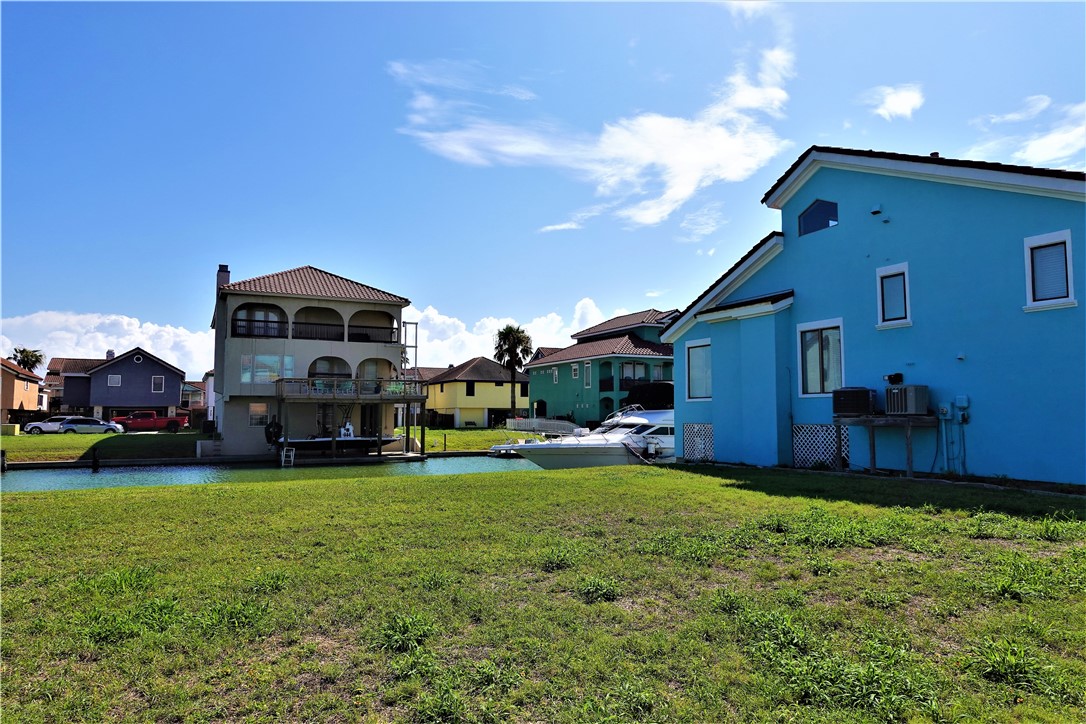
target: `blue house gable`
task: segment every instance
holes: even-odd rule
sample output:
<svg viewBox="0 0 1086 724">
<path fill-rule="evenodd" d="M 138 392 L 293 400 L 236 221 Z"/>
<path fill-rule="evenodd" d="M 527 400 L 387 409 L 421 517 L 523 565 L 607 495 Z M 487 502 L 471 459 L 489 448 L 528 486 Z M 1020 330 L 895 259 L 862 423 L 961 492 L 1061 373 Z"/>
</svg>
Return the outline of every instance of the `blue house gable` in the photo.
<svg viewBox="0 0 1086 724">
<path fill-rule="evenodd" d="M 804 153 L 764 196 L 763 203 L 781 211 L 782 230 L 763 239 L 664 329 L 662 341 L 674 344 L 677 450 L 685 459 L 805 467 L 837 464 L 839 450 L 850 467 L 900 470 L 1086 484 L 1086 316 L 1083 305 L 1086 175 L 1076 172 L 816 146 Z"/>
<path fill-rule="evenodd" d="M 184 372 L 140 348 L 136 348 L 108 360 L 88 371 L 89 385 L 89 405 L 101 409 L 104 417 L 126 413 L 133 410 L 152 410 L 163 413 L 180 405 Z"/>
</svg>

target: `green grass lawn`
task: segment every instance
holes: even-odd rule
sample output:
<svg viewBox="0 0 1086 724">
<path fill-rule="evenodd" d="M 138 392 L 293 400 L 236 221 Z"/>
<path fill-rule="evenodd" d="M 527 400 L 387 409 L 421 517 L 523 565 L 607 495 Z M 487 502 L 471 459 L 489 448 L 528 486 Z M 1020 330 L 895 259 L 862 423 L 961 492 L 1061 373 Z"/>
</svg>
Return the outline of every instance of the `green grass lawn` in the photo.
<svg viewBox="0 0 1086 724">
<path fill-rule="evenodd" d="M 4 722 L 49 721 L 685 722 L 1086 721 L 1086 526 L 1081 519 L 1083 499 L 920 483 L 758 470 L 632 467 L 507 474 L 346 479 L 2 494 L 3 523 L 0 667 Z"/>
</svg>

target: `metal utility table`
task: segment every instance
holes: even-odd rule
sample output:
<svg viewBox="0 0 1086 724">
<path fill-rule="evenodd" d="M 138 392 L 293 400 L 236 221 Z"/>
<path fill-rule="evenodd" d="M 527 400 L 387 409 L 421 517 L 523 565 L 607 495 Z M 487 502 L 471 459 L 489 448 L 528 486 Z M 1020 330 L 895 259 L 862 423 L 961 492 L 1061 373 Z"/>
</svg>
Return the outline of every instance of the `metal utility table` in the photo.
<svg viewBox="0 0 1086 724">
<path fill-rule="evenodd" d="M 939 420 L 935 415 L 896 415 L 873 414 L 853 416 L 834 415 L 833 420 L 836 430 L 836 467 L 838 472 L 843 471 L 842 447 L 843 427 L 848 426 L 858 426 L 867 428 L 869 451 L 869 471 L 874 474 L 876 467 L 875 428 L 886 427 L 903 428 L 905 433 L 906 477 L 913 478 L 913 459 L 912 436 L 913 428 L 938 428 Z"/>
</svg>

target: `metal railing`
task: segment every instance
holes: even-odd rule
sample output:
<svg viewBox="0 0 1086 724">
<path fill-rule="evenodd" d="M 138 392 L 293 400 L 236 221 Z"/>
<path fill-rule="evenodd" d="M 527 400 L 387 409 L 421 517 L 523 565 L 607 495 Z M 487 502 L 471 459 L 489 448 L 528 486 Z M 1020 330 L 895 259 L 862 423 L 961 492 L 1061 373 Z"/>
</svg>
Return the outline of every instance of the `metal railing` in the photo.
<svg viewBox="0 0 1086 724">
<path fill-rule="evenodd" d="M 330 341 L 344 341 L 344 326 L 341 324 L 302 322 L 293 322 L 293 338 L 296 339 Z"/>
<path fill-rule="evenodd" d="M 283 378 L 276 381 L 277 397 L 284 400 L 341 401 L 420 401 L 425 399 L 426 395 L 421 382 L 408 380 L 355 379 L 332 377 L 316 377 L 314 378 Z"/>
<path fill-rule="evenodd" d="M 574 423 L 564 420 L 559 420 L 535 418 L 508 418 L 505 424 L 507 430 L 560 434 L 568 434 L 581 427 Z"/>
<path fill-rule="evenodd" d="M 347 341 L 352 342 L 367 342 L 390 343 L 397 343 L 399 336 L 399 330 L 391 327 L 386 327 L 355 325 L 349 325 Z"/>
<path fill-rule="evenodd" d="M 232 319 L 231 334 L 235 337 L 255 337 L 288 338 L 288 323 L 283 321 Z"/>
</svg>

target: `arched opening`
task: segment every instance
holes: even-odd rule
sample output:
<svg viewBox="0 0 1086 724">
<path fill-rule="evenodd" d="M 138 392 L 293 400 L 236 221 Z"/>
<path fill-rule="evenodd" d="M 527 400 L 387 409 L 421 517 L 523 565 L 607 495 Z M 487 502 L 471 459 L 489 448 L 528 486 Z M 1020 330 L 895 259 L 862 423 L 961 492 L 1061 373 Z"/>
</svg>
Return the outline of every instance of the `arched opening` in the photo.
<svg viewBox="0 0 1086 724">
<path fill-rule="evenodd" d="M 245 303 L 235 309 L 231 322 L 231 337 L 259 337 L 286 338 L 288 334 L 287 316 L 283 309 L 275 305 L 254 303 Z"/>
<path fill-rule="evenodd" d="M 352 375 L 350 365 L 343 359 L 336 357 L 327 356 L 318 358 L 310 364 L 307 377 L 313 378 L 351 379 Z"/>
<path fill-rule="evenodd" d="M 321 307 L 306 307 L 301 309 L 295 314 L 293 326 L 293 339 L 332 341 L 344 341 L 343 317 L 333 309 Z"/>
<path fill-rule="evenodd" d="M 365 310 L 357 312 L 351 316 L 348 327 L 348 342 L 359 342 L 397 343 L 399 339 L 399 331 L 395 318 L 387 313 L 374 310 Z"/>
<path fill-rule="evenodd" d="M 547 418 L 547 402 L 542 399 L 539 400 L 535 401 L 534 406 L 535 418 Z"/>
</svg>

